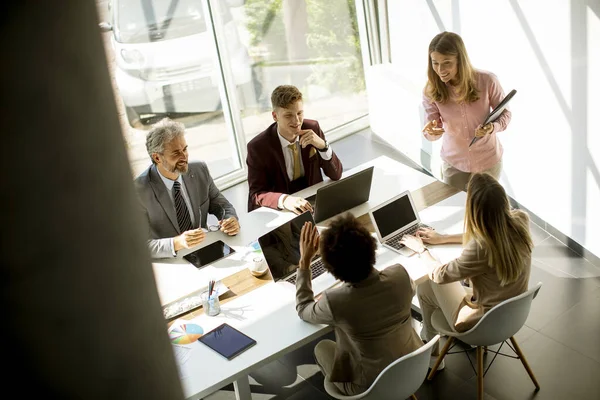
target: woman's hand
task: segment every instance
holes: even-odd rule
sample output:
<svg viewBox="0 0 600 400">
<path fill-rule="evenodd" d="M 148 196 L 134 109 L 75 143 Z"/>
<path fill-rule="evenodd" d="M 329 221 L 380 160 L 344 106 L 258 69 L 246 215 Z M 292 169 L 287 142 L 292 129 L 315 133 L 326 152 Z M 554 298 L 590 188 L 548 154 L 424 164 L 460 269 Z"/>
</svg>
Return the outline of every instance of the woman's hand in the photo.
<svg viewBox="0 0 600 400">
<path fill-rule="evenodd" d="M 476 137 L 483 137 L 487 135 L 492 133 L 494 129 L 494 127 L 492 123 L 488 123 L 487 125 L 483 126 L 479 125 L 476 129 L 475 134 Z"/>
<path fill-rule="evenodd" d="M 402 244 L 411 250 L 417 253 L 423 253 L 426 249 L 424 245 L 422 240 L 418 237 L 410 235 L 404 235 L 401 240 L 400 243 Z"/>
<path fill-rule="evenodd" d="M 416 237 L 420 238 L 424 243 L 429 244 L 440 244 L 444 243 L 444 235 L 440 234 L 434 230 L 430 228 L 419 228 L 416 233 Z"/>
<path fill-rule="evenodd" d="M 441 136 L 445 131 L 442 127 L 437 127 L 437 120 L 432 120 L 427 123 L 423 129 L 422 132 L 432 136 L 437 137 Z"/>
<path fill-rule="evenodd" d="M 310 267 L 310 263 L 315 254 L 317 253 L 319 244 L 319 234 L 317 228 L 310 222 L 305 222 L 302 228 L 300 236 L 300 256 L 299 269 L 307 269 Z"/>
</svg>

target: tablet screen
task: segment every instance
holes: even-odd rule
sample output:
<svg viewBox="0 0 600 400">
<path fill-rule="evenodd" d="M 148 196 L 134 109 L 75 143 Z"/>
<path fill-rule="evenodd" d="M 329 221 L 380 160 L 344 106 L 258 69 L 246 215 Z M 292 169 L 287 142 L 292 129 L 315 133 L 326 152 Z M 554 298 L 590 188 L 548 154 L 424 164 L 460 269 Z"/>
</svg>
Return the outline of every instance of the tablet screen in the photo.
<svg viewBox="0 0 600 400">
<path fill-rule="evenodd" d="M 205 266 L 229 255 L 236 251 L 220 240 L 197 250 L 189 254 L 184 256 L 185 259 L 194 265 L 198 268 L 201 268 Z"/>
<path fill-rule="evenodd" d="M 200 337 L 198 340 L 214 350 L 229 360 L 256 344 L 256 341 L 247 336 L 236 329 L 225 323 Z"/>
</svg>

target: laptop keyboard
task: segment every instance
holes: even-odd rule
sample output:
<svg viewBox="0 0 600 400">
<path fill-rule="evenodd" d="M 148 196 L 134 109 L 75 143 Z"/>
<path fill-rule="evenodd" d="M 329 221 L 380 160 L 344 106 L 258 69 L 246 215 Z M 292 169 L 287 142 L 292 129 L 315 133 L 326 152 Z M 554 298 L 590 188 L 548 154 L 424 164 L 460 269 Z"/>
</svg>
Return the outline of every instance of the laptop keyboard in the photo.
<svg viewBox="0 0 600 400">
<path fill-rule="evenodd" d="M 416 224 L 408 229 L 400 232 L 392 237 L 386 240 L 384 243 L 395 249 L 399 250 L 405 247 L 404 245 L 400 243 L 401 240 L 404 235 L 414 235 L 419 228 L 432 228 L 425 224 Z"/>
<path fill-rule="evenodd" d="M 317 277 L 326 272 L 322 259 L 319 256 L 319 258 L 313 261 L 310 266 L 312 274 L 312 278 L 313 280 Z M 285 280 L 295 285 L 296 281 L 297 274 L 293 275 Z"/>
</svg>

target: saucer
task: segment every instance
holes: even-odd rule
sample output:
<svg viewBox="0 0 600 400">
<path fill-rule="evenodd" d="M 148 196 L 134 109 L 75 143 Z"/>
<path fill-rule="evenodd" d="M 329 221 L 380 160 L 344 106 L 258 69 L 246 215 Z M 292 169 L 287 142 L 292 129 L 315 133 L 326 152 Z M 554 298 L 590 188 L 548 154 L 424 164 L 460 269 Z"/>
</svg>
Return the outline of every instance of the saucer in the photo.
<svg viewBox="0 0 600 400">
<path fill-rule="evenodd" d="M 251 268 L 249 268 L 250 271 L 253 276 L 258 277 L 259 277 L 265 274 L 268 270 L 269 269 L 265 267 L 264 269 L 260 270 L 255 270 Z"/>
</svg>

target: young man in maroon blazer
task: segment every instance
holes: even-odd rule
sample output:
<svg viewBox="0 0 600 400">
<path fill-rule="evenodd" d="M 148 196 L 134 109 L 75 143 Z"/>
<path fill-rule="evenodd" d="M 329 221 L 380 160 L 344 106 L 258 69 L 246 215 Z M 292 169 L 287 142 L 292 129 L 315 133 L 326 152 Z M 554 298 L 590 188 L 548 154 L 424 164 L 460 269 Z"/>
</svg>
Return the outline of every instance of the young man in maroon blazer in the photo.
<svg viewBox="0 0 600 400">
<path fill-rule="evenodd" d="M 332 180 L 340 179 L 343 167 L 340 161 L 328 143 L 317 121 L 304 119 L 302 93 L 293 85 L 280 85 L 272 92 L 271 99 L 273 110 L 272 115 L 275 122 L 248 143 L 247 148 L 248 181 L 249 185 L 248 212 L 262 206 L 278 209 L 285 209 L 299 214 L 312 208 L 309 202 L 302 198 L 289 195 L 323 180 L 321 170 Z"/>
</svg>

